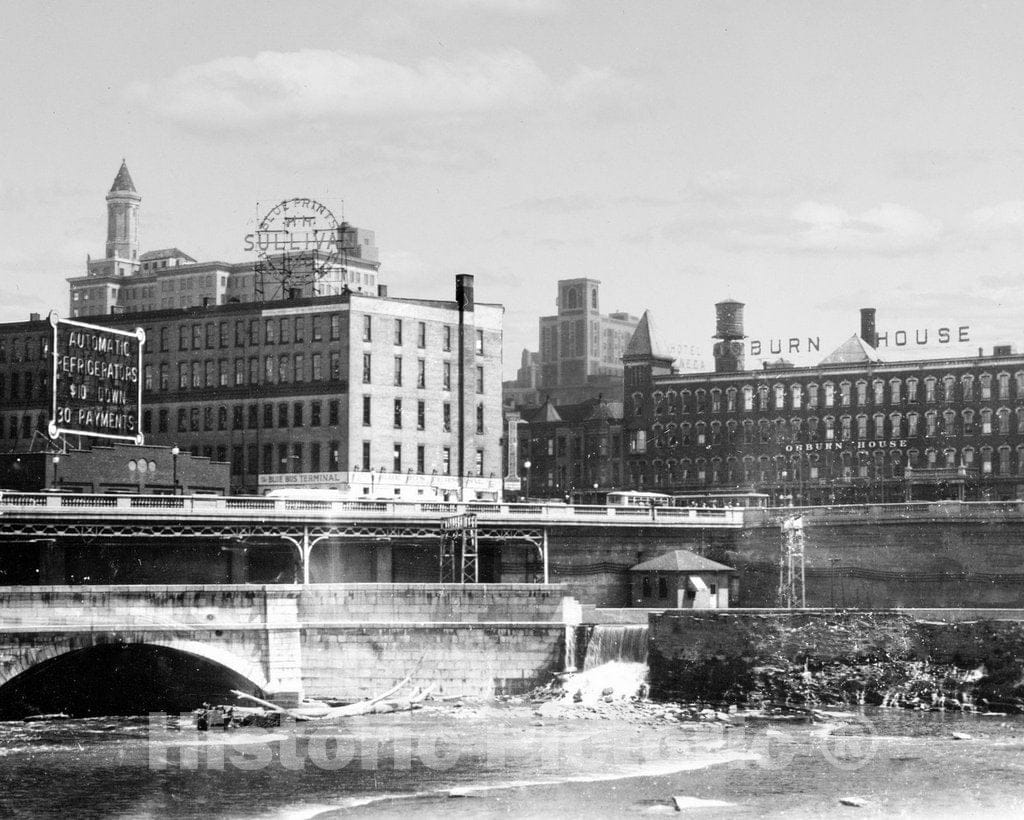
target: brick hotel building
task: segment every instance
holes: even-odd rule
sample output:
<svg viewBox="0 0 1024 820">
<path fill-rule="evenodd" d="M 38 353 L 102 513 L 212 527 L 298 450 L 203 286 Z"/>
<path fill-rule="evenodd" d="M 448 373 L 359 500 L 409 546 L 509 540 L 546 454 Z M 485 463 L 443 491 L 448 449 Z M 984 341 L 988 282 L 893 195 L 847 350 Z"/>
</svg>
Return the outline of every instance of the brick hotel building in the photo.
<svg viewBox="0 0 1024 820">
<path fill-rule="evenodd" d="M 861 310 L 861 330 L 815 366 L 796 367 L 784 361 L 766 364 L 763 370 L 744 369 L 743 304 L 729 301 L 718 304 L 714 372 L 678 374 L 656 341 L 646 312 L 625 354 L 624 439 L 627 487 L 676 493 L 739 490 L 769 493 L 775 503 L 811 504 L 953 498 L 998 500 L 1024 497 L 1024 356 L 1013 354 L 1008 346 L 975 357 L 885 362 L 878 356 L 874 309 Z"/>
<path fill-rule="evenodd" d="M 501 491 L 501 380 L 502 306 L 475 302 L 473 276 L 456 276 L 455 300 L 390 298 L 379 276 L 372 233 L 343 224 L 339 230 L 351 237 L 353 250 L 322 275 L 295 287 L 269 282 L 255 264 L 198 263 L 178 249 L 139 254 L 136 219 L 139 198 L 123 164 L 108 199 L 108 240 L 105 260 L 88 260 L 88 276 L 71 278 L 70 316 L 103 326 L 145 329 L 142 428 L 147 444 L 175 445 L 194 454 L 231 463 L 232 491 L 254 493 L 280 487 L 339 488 L 361 497 L 496 497 Z M 52 329 L 45 319 L 34 315 L 30 321 L 0 325 L 0 448 L 13 452 L 39 449 L 49 419 Z"/>
</svg>

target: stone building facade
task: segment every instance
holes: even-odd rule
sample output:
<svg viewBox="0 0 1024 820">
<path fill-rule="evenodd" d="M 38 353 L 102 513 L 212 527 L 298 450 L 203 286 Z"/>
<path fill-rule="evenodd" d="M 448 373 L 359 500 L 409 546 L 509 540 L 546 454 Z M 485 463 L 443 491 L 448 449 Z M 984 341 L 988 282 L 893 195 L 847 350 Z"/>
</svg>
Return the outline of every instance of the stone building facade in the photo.
<svg viewBox="0 0 1024 820">
<path fill-rule="evenodd" d="M 733 329 L 722 336 L 729 343 L 716 346 L 716 373 L 676 374 L 671 360 L 652 343 L 646 313 L 625 357 L 624 407 L 626 482 L 629 487 L 678 493 L 740 489 L 770 493 L 776 503 L 890 502 L 908 499 L 1004 499 L 1024 497 L 1024 358 L 1005 347 L 975 357 L 883 362 L 874 347 L 874 310 L 863 310 L 861 331 L 814 367 L 795 367 L 783 361 L 756 371 L 742 369 L 743 358 L 735 351 L 743 332 Z"/>
</svg>

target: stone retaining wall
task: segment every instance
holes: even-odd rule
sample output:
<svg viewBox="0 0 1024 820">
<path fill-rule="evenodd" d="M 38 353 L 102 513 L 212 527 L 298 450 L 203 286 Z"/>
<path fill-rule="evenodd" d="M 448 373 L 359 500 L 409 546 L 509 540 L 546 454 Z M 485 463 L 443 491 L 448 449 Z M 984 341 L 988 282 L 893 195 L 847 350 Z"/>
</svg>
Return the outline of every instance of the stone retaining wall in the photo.
<svg viewBox="0 0 1024 820">
<path fill-rule="evenodd" d="M 1024 672 L 1024 624 L 1019 620 L 925 621 L 905 612 L 890 610 L 828 610 L 728 612 L 696 612 L 675 610 L 650 617 L 649 660 L 652 695 L 670 700 L 721 699 L 728 691 L 749 691 L 760 668 L 809 664 L 813 669 L 834 664 L 850 664 L 891 661 L 927 661 L 967 668 L 985 666 L 987 676 L 1012 688 Z"/>
</svg>

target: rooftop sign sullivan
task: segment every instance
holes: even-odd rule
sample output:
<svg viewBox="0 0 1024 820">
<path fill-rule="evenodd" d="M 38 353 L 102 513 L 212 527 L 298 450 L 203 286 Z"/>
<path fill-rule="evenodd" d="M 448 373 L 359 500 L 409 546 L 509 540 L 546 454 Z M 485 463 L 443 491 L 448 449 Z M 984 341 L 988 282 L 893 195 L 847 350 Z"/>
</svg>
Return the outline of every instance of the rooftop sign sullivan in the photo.
<svg viewBox="0 0 1024 820">
<path fill-rule="evenodd" d="M 140 428 L 142 353 L 146 333 L 140 328 L 130 331 L 108 328 L 60 318 L 52 311 L 48 317 L 53 330 L 53 358 L 51 419 L 48 430 L 51 439 L 66 434 L 73 434 L 128 441 L 141 445 L 145 441 Z"/>
</svg>

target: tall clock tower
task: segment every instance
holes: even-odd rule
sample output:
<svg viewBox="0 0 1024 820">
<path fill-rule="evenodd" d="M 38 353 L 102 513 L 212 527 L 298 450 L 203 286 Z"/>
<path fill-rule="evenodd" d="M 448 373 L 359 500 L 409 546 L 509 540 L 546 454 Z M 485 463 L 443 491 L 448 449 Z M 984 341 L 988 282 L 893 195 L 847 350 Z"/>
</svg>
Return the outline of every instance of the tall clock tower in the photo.
<svg viewBox="0 0 1024 820">
<path fill-rule="evenodd" d="M 129 260 L 137 263 L 139 248 L 138 225 L 138 212 L 141 196 L 137 193 L 124 159 L 113 184 L 106 197 L 108 216 L 106 255 L 107 259 Z"/>
</svg>

